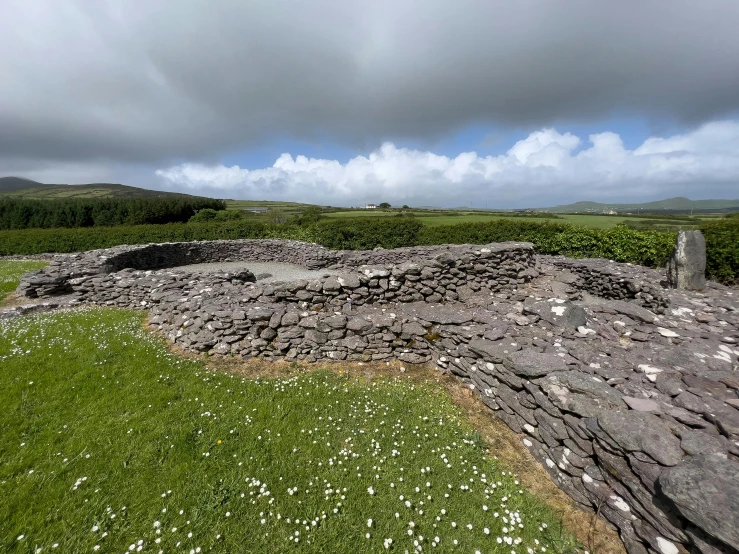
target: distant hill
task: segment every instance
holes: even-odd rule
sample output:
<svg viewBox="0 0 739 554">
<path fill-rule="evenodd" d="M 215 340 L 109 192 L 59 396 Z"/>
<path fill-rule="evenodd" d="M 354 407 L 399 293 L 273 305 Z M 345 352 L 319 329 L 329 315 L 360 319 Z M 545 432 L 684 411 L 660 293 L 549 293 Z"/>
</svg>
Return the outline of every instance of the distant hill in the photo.
<svg viewBox="0 0 739 554">
<path fill-rule="evenodd" d="M 683 197 L 676 197 L 658 201 L 643 203 L 619 203 L 609 204 L 587 201 L 583 201 L 565 205 L 560 205 L 549 208 L 536 208 L 532 211 L 556 213 L 602 213 L 612 211 L 619 213 L 683 213 L 692 211 L 697 212 L 726 212 L 739 210 L 739 199 L 731 200 L 718 199 L 702 200 L 693 200 Z"/>
<path fill-rule="evenodd" d="M 5 197 L 29 199 L 60 199 L 83 198 L 134 198 L 157 197 L 191 197 L 191 195 L 180 193 L 157 191 L 117 184 L 107 183 L 97 183 L 77 185 L 55 184 L 46 184 L 17 177 L 1 177 L 0 182 L 0 197 Z"/>
<path fill-rule="evenodd" d="M 18 177 L 0 177 L 0 194 L 1 194 L 28 189 L 39 188 L 48 186 L 38 182 Z"/>
</svg>

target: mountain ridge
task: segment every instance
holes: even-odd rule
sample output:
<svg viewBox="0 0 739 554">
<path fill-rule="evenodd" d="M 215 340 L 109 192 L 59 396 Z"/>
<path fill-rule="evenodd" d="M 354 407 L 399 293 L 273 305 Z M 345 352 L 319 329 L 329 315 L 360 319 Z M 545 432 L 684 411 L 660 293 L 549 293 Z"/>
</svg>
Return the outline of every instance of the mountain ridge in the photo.
<svg viewBox="0 0 739 554">
<path fill-rule="evenodd" d="M 531 211 L 555 213 L 602 213 L 612 211 L 619 213 L 630 212 L 643 212 L 647 213 L 664 212 L 685 212 L 693 210 L 702 211 L 734 211 L 739 210 L 739 199 L 717 199 L 691 200 L 685 197 L 674 197 L 662 200 L 640 203 L 605 203 L 590 201 L 583 201 L 546 208 L 531 208 Z"/>
<path fill-rule="evenodd" d="M 74 185 L 62 184 L 47 184 L 19 177 L 0 177 L 0 198 L 29 199 L 60 199 L 83 198 L 134 198 L 157 197 L 193 197 L 193 195 L 182 193 L 152 190 L 115 183 L 94 183 Z"/>
</svg>

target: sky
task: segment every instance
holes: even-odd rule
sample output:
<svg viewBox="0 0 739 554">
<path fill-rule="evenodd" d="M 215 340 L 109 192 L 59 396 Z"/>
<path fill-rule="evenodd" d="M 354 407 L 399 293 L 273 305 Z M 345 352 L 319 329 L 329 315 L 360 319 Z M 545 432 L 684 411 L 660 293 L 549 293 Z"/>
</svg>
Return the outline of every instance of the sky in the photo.
<svg viewBox="0 0 739 554">
<path fill-rule="evenodd" d="M 110 182 L 224 198 L 293 201 L 339 206 L 386 202 L 394 205 L 495 208 L 543 207 L 576 201 L 633 202 L 683 196 L 694 199 L 739 197 L 739 2 L 732 0 L 650 0 L 610 2 L 587 0 L 310 0 L 146 0 L 3 0 L 0 10 L 0 176 L 14 175 L 49 183 Z"/>
</svg>

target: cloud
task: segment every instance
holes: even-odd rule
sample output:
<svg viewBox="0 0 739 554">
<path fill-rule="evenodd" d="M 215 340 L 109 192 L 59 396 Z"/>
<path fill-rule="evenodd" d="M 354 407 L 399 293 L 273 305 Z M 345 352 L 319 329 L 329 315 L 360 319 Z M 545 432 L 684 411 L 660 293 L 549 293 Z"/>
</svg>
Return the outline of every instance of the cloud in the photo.
<svg viewBox="0 0 739 554">
<path fill-rule="evenodd" d="M 271 167 L 251 170 L 235 166 L 187 163 L 156 171 L 157 175 L 171 187 L 219 195 L 223 197 L 301 201 L 329 205 L 360 205 L 368 201 L 418 205 L 490 207 L 530 207 L 587 199 L 591 200 L 620 201 L 662 198 L 681 195 L 708 197 L 739 197 L 739 121 L 718 121 L 705 124 L 690 133 L 663 138 L 653 136 L 633 150 L 626 149 L 619 135 L 611 132 L 592 134 L 583 148 L 581 139 L 569 133 L 562 134 L 551 128 L 542 129 L 517 142 L 504 155 L 483 157 L 468 151 L 452 158 L 428 152 L 397 147 L 389 141 L 367 156 L 358 156 L 343 164 L 337 161 L 282 154 Z"/>
<path fill-rule="evenodd" d="M 308 3 L 291 0 L 250 1 L 131 0 L 4 0 L 0 28 L 0 161 L 29 160 L 66 163 L 159 164 L 180 160 L 215 161 L 224 153 L 283 138 L 339 143 L 359 151 L 386 141 L 433 140 L 470 124 L 490 123 L 502 128 L 537 128 L 575 121 L 594 121 L 622 115 L 693 125 L 734 114 L 739 108 L 739 42 L 736 38 L 739 4 L 736 0 L 672 0 L 667 10 L 664 2 L 621 2 L 509 0 L 316 0 Z M 559 157 L 555 149 L 547 149 L 546 156 Z"/>
</svg>

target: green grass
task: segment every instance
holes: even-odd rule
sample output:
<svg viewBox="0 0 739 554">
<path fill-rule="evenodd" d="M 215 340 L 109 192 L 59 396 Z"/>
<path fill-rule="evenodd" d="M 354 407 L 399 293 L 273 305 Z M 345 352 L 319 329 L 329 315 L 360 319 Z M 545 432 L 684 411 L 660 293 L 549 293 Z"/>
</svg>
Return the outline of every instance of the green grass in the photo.
<svg viewBox="0 0 739 554">
<path fill-rule="evenodd" d="M 37 269 L 40 269 L 48 265 L 47 262 L 35 260 L 22 260 L 20 261 L 0 260 L 0 304 L 9 293 L 15 290 L 23 273 Z"/>
<path fill-rule="evenodd" d="M 560 532 L 555 513 L 527 492 L 486 452 L 479 438 L 438 384 L 386 378 L 372 381 L 320 371 L 302 373 L 289 378 L 249 380 L 232 374 L 209 372 L 200 361 L 184 360 L 168 352 L 164 344 L 142 329 L 142 314 L 112 309 L 85 309 L 0 321 L 0 552 L 93 552 L 98 544 L 102 552 L 146 551 L 151 552 L 382 552 L 385 539 L 392 539 L 391 552 L 414 551 L 417 540 L 426 552 L 439 536 L 438 552 L 511 552 L 573 550 L 573 542 Z M 522 539 L 519 545 L 499 544 L 497 538 Z"/>
<path fill-rule="evenodd" d="M 265 201 L 237 200 L 226 200 L 227 209 L 232 210 L 268 209 L 276 210 L 280 210 L 291 215 L 300 212 L 313 205 L 291 202 Z"/>
</svg>

